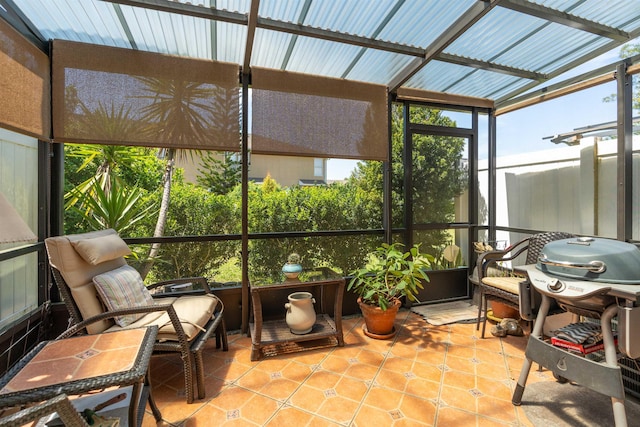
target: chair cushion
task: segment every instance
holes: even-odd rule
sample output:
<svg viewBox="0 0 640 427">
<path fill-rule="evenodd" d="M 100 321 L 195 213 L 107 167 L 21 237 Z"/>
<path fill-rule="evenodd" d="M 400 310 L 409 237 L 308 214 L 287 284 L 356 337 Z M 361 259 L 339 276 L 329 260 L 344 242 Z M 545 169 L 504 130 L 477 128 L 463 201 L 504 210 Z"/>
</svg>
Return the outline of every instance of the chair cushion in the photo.
<svg viewBox="0 0 640 427">
<path fill-rule="evenodd" d="M 131 250 L 123 240 L 116 234 L 108 234 L 103 236 L 75 241 L 71 242 L 72 246 L 84 260 L 92 265 L 97 265 L 104 262 L 116 259 L 120 257 L 126 256 L 131 254 Z"/>
<path fill-rule="evenodd" d="M 108 229 L 73 235 L 52 237 L 45 239 L 45 244 L 51 265 L 59 271 L 70 291 L 83 319 L 91 317 L 104 312 L 104 307 L 97 293 L 92 279 L 97 275 L 126 265 L 125 259 L 121 257 L 95 265 L 89 263 L 74 249 L 73 242 L 84 240 L 91 240 L 111 235 L 118 235 L 114 229 Z M 87 326 L 88 333 L 100 333 L 114 324 L 110 319 Z"/>
<path fill-rule="evenodd" d="M 186 295 L 178 297 L 172 297 L 154 298 L 155 304 L 172 304 L 181 323 L 186 336 L 189 341 L 193 340 L 204 328 L 207 323 L 212 317 L 217 306 L 218 300 L 215 296 L 208 294 L 202 295 Z M 178 337 L 174 328 L 166 312 L 154 312 L 146 315 L 137 321 L 127 326 L 129 328 L 143 327 L 155 325 L 159 327 L 158 336 L 158 341 L 178 341 Z M 121 329 L 117 324 L 108 329 L 111 331 Z"/>
<path fill-rule="evenodd" d="M 519 283 L 523 281 L 524 279 L 520 277 L 485 277 L 481 280 L 483 284 L 497 288 L 515 295 L 519 295 Z"/>
<path fill-rule="evenodd" d="M 95 276 L 92 280 L 101 299 L 109 311 L 144 306 L 153 305 L 153 299 L 143 282 L 139 273 L 132 267 L 126 265 L 114 270 Z M 125 327 L 139 319 L 145 315 L 145 313 L 135 313 L 115 317 L 114 320 L 120 326 Z"/>
</svg>

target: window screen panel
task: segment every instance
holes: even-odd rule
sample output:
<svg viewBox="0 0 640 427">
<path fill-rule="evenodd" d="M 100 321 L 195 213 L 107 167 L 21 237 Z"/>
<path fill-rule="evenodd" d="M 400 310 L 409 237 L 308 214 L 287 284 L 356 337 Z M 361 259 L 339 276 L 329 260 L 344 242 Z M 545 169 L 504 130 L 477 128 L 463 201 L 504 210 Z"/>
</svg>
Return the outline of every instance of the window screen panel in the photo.
<svg viewBox="0 0 640 427">
<path fill-rule="evenodd" d="M 50 72 L 49 59 L 47 55 L 25 39 L 0 18 L 0 126 L 13 131 L 25 133 L 31 136 L 46 140 L 50 139 L 51 116 L 50 111 Z"/>
<path fill-rule="evenodd" d="M 377 160 L 388 160 L 388 133 L 387 90 L 386 86 L 252 67 L 252 141 L 252 152 L 260 154 L 271 154 Z"/>
<path fill-rule="evenodd" d="M 92 143 L 233 151 L 238 151 L 240 146 L 240 106 L 239 67 L 233 64 L 191 59 L 140 51 L 55 40 L 53 46 L 54 141 L 60 142 Z"/>
</svg>

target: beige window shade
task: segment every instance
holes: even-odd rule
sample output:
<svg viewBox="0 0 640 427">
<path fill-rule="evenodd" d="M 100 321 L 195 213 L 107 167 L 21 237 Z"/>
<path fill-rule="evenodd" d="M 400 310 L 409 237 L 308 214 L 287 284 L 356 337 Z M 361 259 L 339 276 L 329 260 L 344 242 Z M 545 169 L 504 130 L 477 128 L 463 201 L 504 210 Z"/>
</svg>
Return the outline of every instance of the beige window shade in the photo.
<svg viewBox="0 0 640 427">
<path fill-rule="evenodd" d="M 4 20 L 0 19 L 0 126 L 7 129 L 45 140 L 49 140 L 51 124 L 50 103 L 50 69 L 48 56 L 33 45 L 7 24 Z"/>
<path fill-rule="evenodd" d="M 239 66 L 232 64 L 183 58 L 140 51 L 55 40 L 53 44 L 52 60 L 53 76 L 53 136 L 55 142 L 72 142 L 215 150 L 238 151 L 240 146 L 240 107 Z"/>
<path fill-rule="evenodd" d="M 252 72 L 251 151 L 258 154 L 271 154 L 377 160 L 388 160 L 388 133 L 387 90 L 385 86 L 253 67 Z"/>
</svg>

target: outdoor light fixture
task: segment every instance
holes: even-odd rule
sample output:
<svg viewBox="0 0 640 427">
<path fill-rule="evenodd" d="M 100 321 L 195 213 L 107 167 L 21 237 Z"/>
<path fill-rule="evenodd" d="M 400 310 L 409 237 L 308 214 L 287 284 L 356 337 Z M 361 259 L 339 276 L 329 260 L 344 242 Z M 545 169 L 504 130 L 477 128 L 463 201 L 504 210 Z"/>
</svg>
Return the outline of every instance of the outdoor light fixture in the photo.
<svg viewBox="0 0 640 427">
<path fill-rule="evenodd" d="M 35 242 L 37 241 L 37 237 L 31 230 L 18 213 L 1 192 L 0 193 L 0 244 Z"/>
<path fill-rule="evenodd" d="M 552 138 L 551 137 L 551 142 L 558 144 L 560 143 L 564 143 L 570 146 L 572 146 L 579 145 L 582 138 L 582 134 L 576 134 L 574 135 L 569 136 L 563 135 L 558 135 Z"/>
<path fill-rule="evenodd" d="M 544 140 L 549 140 L 554 143 L 557 144 L 563 143 L 572 146 L 579 145 L 581 140 L 582 139 L 588 136 L 593 137 L 615 137 L 617 134 L 617 122 L 608 122 L 599 124 L 576 128 L 571 132 L 559 134 L 541 138 Z M 633 127 L 632 131 L 634 134 L 640 130 L 640 116 L 632 118 Z"/>
</svg>

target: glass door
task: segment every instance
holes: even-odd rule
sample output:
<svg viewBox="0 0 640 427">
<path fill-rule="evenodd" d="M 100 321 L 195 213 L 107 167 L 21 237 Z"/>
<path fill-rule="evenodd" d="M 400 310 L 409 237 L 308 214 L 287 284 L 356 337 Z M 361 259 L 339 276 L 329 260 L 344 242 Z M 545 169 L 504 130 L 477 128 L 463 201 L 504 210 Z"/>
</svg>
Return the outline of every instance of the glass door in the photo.
<svg viewBox="0 0 640 427">
<path fill-rule="evenodd" d="M 410 154 L 410 168 L 405 173 L 406 192 L 405 221 L 409 244 L 420 244 L 421 251 L 431 256 L 432 270 L 429 275 L 431 282 L 426 286 L 420 302 L 460 299 L 470 297 L 471 293 L 468 283 L 469 247 L 469 165 L 468 158 L 470 135 L 466 132 L 452 128 L 410 126 L 406 155 Z"/>
</svg>

